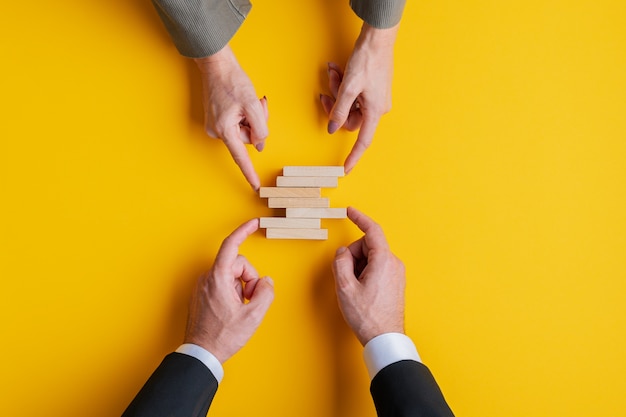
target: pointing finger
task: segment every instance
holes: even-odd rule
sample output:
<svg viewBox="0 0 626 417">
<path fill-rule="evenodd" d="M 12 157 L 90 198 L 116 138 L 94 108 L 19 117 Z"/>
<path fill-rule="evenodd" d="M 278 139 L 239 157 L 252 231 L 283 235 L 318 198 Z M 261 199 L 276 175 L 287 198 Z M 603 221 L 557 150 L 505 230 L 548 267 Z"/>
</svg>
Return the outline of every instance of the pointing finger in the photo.
<svg viewBox="0 0 626 417">
<path fill-rule="evenodd" d="M 240 138 L 240 133 L 237 126 L 233 126 L 225 135 L 224 142 L 235 162 L 237 164 L 247 180 L 256 192 L 260 186 L 260 180 L 253 166 L 245 146 Z"/>
<path fill-rule="evenodd" d="M 345 172 L 348 173 L 352 170 L 367 148 L 371 145 L 373 138 L 379 119 L 378 117 L 364 117 L 364 119 L 355 144 L 347 158 L 344 164 Z"/>
</svg>

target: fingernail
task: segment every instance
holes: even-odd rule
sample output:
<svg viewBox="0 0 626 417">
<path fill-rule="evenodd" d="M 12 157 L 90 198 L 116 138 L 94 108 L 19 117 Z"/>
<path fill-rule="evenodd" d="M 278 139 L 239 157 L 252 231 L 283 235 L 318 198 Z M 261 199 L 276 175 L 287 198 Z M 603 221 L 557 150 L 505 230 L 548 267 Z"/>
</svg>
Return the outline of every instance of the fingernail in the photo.
<svg viewBox="0 0 626 417">
<path fill-rule="evenodd" d="M 274 286 L 274 282 L 271 277 L 267 276 L 269 277 L 265 277 L 265 279 L 272 287 Z"/>
<path fill-rule="evenodd" d="M 332 121 L 329 121 L 327 129 L 329 134 L 332 134 L 336 132 L 339 128 L 340 127 L 338 123 L 334 121 L 330 120 Z"/>
<path fill-rule="evenodd" d="M 336 252 L 336 256 L 342 255 L 347 249 L 346 247 L 341 247 L 339 248 L 338 248 Z"/>
<path fill-rule="evenodd" d="M 258 152 L 262 152 L 264 148 L 264 142 L 262 142 L 258 143 L 255 147 L 256 148 Z"/>
<path fill-rule="evenodd" d="M 259 190 L 259 186 L 251 184 L 250 185 L 254 192 L 258 194 Z"/>
<path fill-rule="evenodd" d="M 264 99 L 267 103 L 268 100 L 266 96 L 263 96 L 262 99 Z"/>
</svg>

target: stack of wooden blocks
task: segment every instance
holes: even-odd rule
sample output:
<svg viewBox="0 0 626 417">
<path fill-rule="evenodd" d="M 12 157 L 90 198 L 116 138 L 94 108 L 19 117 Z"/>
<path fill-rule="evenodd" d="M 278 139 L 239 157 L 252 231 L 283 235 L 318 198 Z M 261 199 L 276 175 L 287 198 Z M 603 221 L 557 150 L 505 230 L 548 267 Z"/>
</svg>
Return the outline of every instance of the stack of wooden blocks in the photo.
<svg viewBox="0 0 626 417">
<path fill-rule="evenodd" d="M 321 219 L 347 218 L 347 208 L 330 208 L 329 199 L 321 197 L 321 188 L 333 188 L 338 186 L 338 177 L 344 177 L 344 166 L 284 166 L 283 175 L 277 177 L 276 187 L 260 187 L 260 198 L 268 198 L 268 208 L 286 208 L 286 217 L 260 217 L 260 227 L 266 229 L 266 238 L 271 239 L 296 239 L 327 240 L 329 230 L 321 228 Z"/>
</svg>

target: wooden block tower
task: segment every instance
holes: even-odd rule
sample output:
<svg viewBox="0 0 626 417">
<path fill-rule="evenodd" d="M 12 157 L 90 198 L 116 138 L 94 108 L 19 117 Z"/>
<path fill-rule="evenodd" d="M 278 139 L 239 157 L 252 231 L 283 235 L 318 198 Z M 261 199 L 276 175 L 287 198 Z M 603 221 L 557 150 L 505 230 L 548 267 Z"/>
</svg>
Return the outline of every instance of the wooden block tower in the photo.
<svg viewBox="0 0 626 417">
<path fill-rule="evenodd" d="M 321 188 L 338 187 L 338 177 L 344 177 L 344 166 L 284 166 L 283 175 L 277 177 L 276 187 L 260 187 L 260 197 L 268 199 L 268 208 L 286 208 L 286 217 L 260 217 L 260 228 L 266 228 L 266 239 L 295 239 L 326 240 L 328 236 L 328 229 L 321 229 L 321 218 L 347 218 L 347 208 L 330 208 L 329 199 L 321 197 Z"/>
</svg>

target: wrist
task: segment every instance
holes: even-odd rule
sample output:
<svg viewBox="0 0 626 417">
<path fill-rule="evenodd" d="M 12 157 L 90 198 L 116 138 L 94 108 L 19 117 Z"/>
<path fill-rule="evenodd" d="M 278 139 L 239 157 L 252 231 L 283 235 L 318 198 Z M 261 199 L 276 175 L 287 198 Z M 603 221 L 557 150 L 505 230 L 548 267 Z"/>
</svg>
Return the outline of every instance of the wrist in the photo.
<svg viewBox="0 0 626 417">
<path fill-rule="evenodd" d="M 204 340 L 200 338 L 191 336 L 186 336 L 183 343 L 184 345 L 189 344 L 196 345 L 209 352 L 218 360 L 220 364 L 223 364 L 229 357 L 219 349 L 218 345 L 214 343 L 208 343 Z"/>
<path fill-rule="evenodd" d="M 392 325 L 382 326 L 378 328 L 364 329 L 360 332 L 356 334 L 359 341 L 364 347 L 372 340 L 382 335 L 390 333 L 406 335 L 405 334 L 404 326 L 400 324 L 401 325 Z"/>
<path fill-rule="evenodd" d="M 194 58 L 194 60 L 202 74 L 213 73 L 218 73 L 229 68 L 232 68 L 233 65 L 238 65 L 235 55 L 229 45 L 225 45 L 221 50 L 214 54 L 206 57 L 198 58 Z"/>
<path fill-rule="evenodd" d="M 369 25 L 368 23 L 364 22 L 362 26 L 360 34 L 357 43 L 369 45 L 374 48 L 385 47 L 393 47 L 396 39 L 399 26 L 398 24 L 390 28 L 382 29 Z"/>
</svg>

